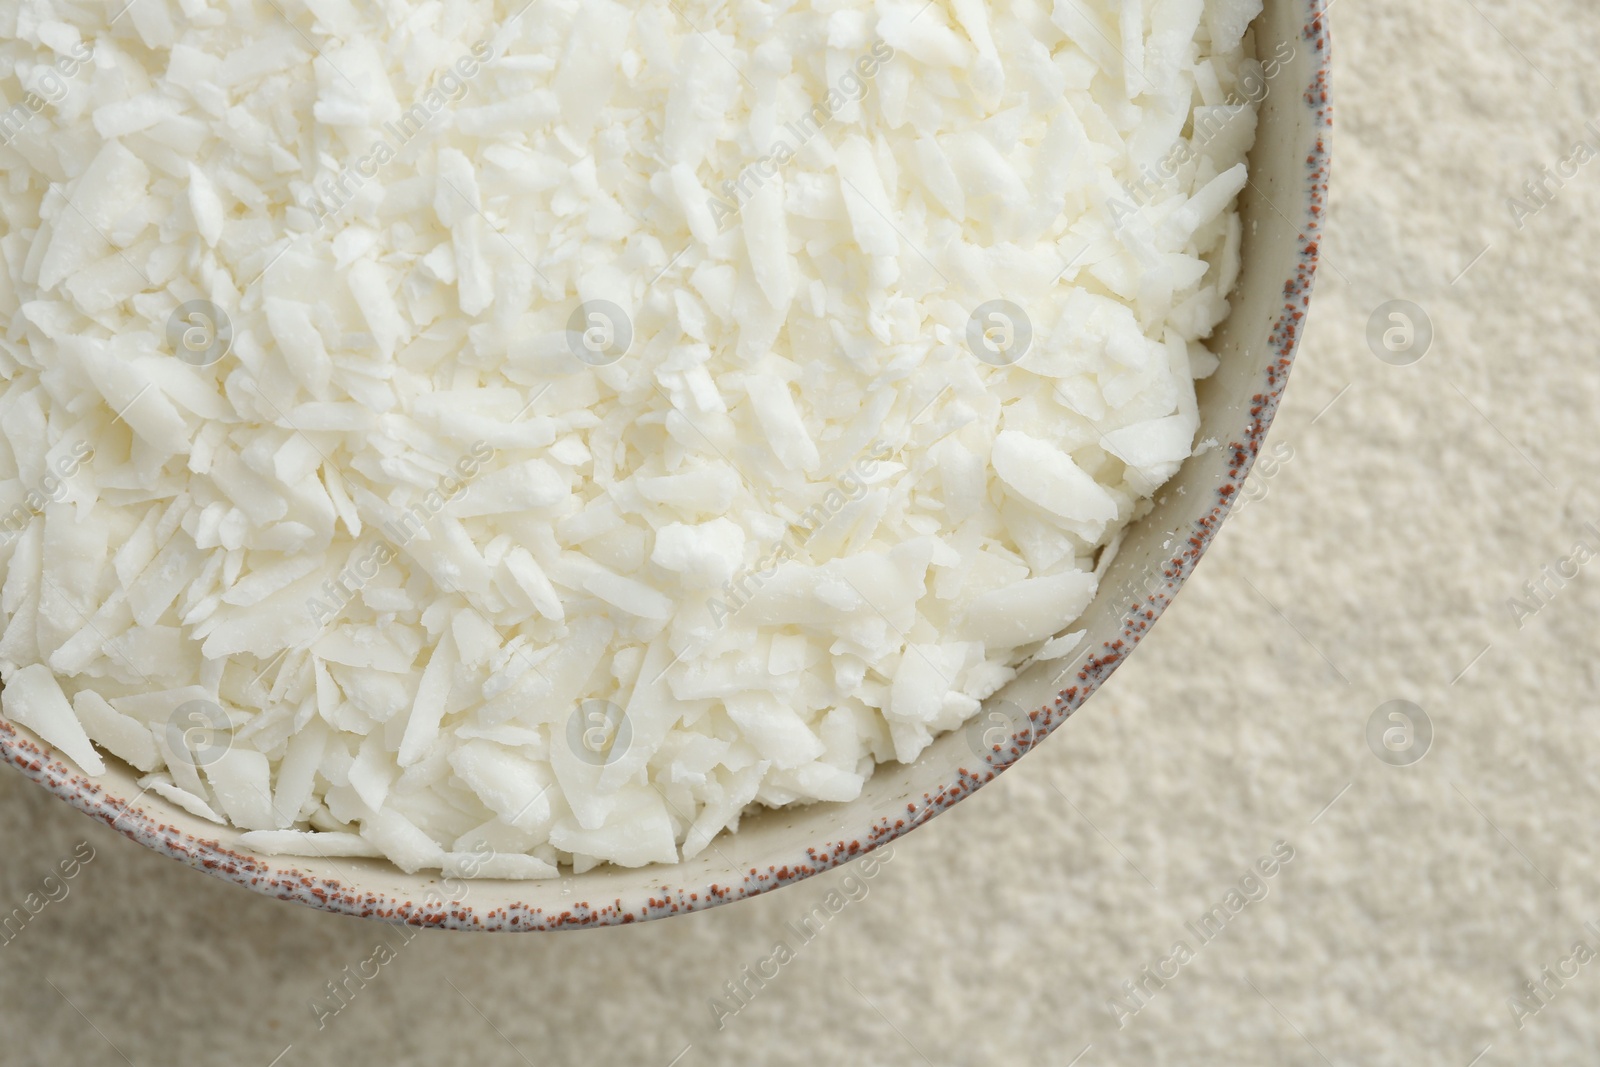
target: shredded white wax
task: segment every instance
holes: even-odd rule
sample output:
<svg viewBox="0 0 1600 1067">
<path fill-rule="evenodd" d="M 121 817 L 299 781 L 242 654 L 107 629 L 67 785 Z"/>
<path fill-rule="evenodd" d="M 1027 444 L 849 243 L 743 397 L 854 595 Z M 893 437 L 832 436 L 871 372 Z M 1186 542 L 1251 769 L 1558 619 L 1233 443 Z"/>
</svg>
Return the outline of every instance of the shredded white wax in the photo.
<svg viewBox="0 0 1600 1067">
<path fill-rule="evenodd" d="M 1193 382 L 1218 363 L 1204 347 L 1239 272 L 1238 196 L 1265 79 L 1245 34 L 1261 0 L 866 0 L 728 5 L 692 0 L 468 0 L 424 6 L 401 0 L 142 0 L 125 6 L 22 0 L 0 9 L 0 537 L 2 710 L 91 775 L 120 759 L 158 796 L 236 828 L 263 855 L 385 856 L 399 866 L 511 879 L 694 857 L 752 806 L 852 800 L 880 762 L 915 760 L 937 735 L 959 728 L 1028 661 L 1066 658 L 1082 641 L 1071 625 L 1096 594 L 1096 560 L 1191 453 L 1199 422 Z"/>
</svg>

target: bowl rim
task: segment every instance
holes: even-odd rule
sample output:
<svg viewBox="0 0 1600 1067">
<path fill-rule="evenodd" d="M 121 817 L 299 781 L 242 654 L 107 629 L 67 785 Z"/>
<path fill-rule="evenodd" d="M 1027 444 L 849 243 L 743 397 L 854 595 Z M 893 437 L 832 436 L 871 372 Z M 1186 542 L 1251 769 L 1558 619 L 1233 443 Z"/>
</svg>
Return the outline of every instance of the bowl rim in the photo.
<svg viewBox="0 0 1600 1067">
<path fill-rule="evenodd" d="M 164 820 L 188 816 L 156 797 L 141 807 L 148 789 L 126 799 L 69 764 L 29 731 L 0 717 L 0 759 L 80 811 L 149 849 L 236 885 L 333 913 L 419 927 L 474 931 L 542 931 L 621 925 L 703 910 L 789 885 L 864 856 L 912 831 L 997 777 L 1066 720 L 1110 677 L 1155 623 L 1211 543 L 1231 509 L 1277 411 L 1300 339 L 1318 263 L 1327 197 L 1332 118 L 1329 91 L 1331 53 L 1326 0 L 1280 0 L 1292 4 L 1303 20 L 1302 38 L 1311 51 L 1311 80 L 1302 93 L 1312 147 L 1307 158 L 1298 219 L 1285 218 L 1295 229 L 1299 251 L 1293 275 L 1283 282 L 1282 303 L 1269 333 L 1272 353 L 1237 438 L 1224 446 L 1229 465 L 1210 511 L 1190 521 L 1191 531 L 1180 551 L 1164 562 L 1158 589 L 1141 589 L 1121 612 L 1122 634 L 1082 660 L 1073 685 L 1060 689 L 1052 702 L 1030 713 L 1007 743 L 998 744 L 977 769 L 956 767 L 953 780 L 904 803 L 904 813 L 877 817 L 862 833 L 805 850 L 805 859 L 742 870 L 739 884 L 710 883 L 689 888 L 671 888 L 676 866 L 643 867 L 637 881 L 651 886 L 604 903 L 574 902 L 554 909 L 517 904 L 475 908 L 467 899 L 431 899 L 421 904 L 381 891 L 360 888 L 357 879 L 309 873 L 294 865 L 304 858 L 260 856 L 212 837 L 198 836 Z"/>
</svg>

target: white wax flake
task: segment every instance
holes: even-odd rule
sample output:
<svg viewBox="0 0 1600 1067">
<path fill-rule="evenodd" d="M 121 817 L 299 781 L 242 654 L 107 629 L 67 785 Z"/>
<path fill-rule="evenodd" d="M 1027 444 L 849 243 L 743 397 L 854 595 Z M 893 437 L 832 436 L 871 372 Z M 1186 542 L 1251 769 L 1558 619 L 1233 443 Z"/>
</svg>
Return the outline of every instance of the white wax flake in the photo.
<svg viewBox="0 0 1600 1067">
<path fill-rule="evenodd" d="M 160 756 L 149 729 L 142 723 L 119 712 L 100 696 L 88 689 L 76 693 L 72 706 L 88 737 L 107 751 L 142 771 L 149 772 L 160 767 Z"/>
<path fill-rule="evenodd" d="M 724 517 L 701 524 L 670 523 L 657 531 L 651 559 L 655 564 L 684 576 L 685 581 L 714 588 L 731 578 L 743 561 L 746 542 L 745 531 L 738 525 Z"/>
<path fill-rule="evenodd" d="M 780 310 L 786 309 L 794 293 L 795 279 L 785 212 L 782 178 L 776 178 L 760 186 L 743 210 L 744 235 L 753 275 L 771 306 Z"/>
<path fill-rule="evenodd" d="M 460 744 L 449 756 L 450 764 L 465 785 L 475 793 L 491 812 L 506 824 L 513 826 L 548 825 L 552 812 L 556 810 L 553 798 L 549 795 L 554 779 L 548 767 L 516 751 L 486 740 L 469 740 Z"/>
<path fill-rule="evenodd" d="M 105 773 L 105 764 L 95 749 L 51 670 L 44 665 L 31 665 L 11 673 L 0 690 L 0 709 L 6 717 L 31 730 L 49 745 L 58 749 L 86 772 L 96 776 Z"/>
<path fill-rule="evenodd" d="M 1130 465 L 1157 481 L 1163 481 L 1176 471 L 1177 466 L 1191 454 L 1196 421 L 1187 415 L 1176 414 L 1157 419 L 1149 420 L 1108 432 L 1104 439 L 1107 448 Z"/>
<path fill-rule="evenodd" d="M 189 202 L 197 230 L 209 245 L 215 246 L 221 237 L 226 216 L 225 209 L 214 183 L 207 173 L 191 162 L 189 169 Z"/>
<path fill-rule="evenodd" d="M 424 756 L 437 739 L 457 659 L 455 643 L 447 634 L 434 649 L 420 679 L 415 698 L 398 751 L 398 762 L 401 767 L 411 766 Z"/>
<path fill-rule="evenodd" d="M 842 185 L 842 196 L 856 242 L 862 252 L 869 256 L 896 257 L 899 251 L 899 237 L 892 221 L 893 206 L 890 202 L 870 144 L 860 136 L 850 136 L 837 150 L 838 177 Z"/>
<path fill-rule="evenodd" d="M 203 758 L 203 771 L 225 817 L 236 826 L 251 830 L 268 830 L 277 828 L 277 821 L 273 813 L 271 795 L 271 769 L 267 756 L 242 746 L 224 745 L 223 750 Z"/>
<path fill-rule="evenodd" d="M 0 381 L 0 487 L 9 520 L 0 604 L 0 712 L 92 776 L 119 759 L 166 803 L 243 831 L 240 847 L 263 855 L 384 858 L 403 870 L 522 881 L 605 864 L 669 863 L 702 853 L 751 806 L 854 800 L 878 760 L 916 760 L 1031 664 L 1081 653 L 1084 612 L 1129 523 L 1191 454 L 1201 418 L 1193 382 L 1218 368 L 1204 341 L 1227 313 L 1245 242 L 1236 210 L 1257 116 L 1238 88 L 1261 69 L 1244 39 L 1261 0 L 1053 0 L 1041 6 L 884 0 L 726 8 L 700 0 L 595 0 L 529 9 L 513 33 L 464 9 L 419 30 L 381 4 L 306 0 L 275 22 L 204 0 L 143 0 L 60 15 L 27 3 L 0 61 L 47 104 L 10 136 L 0 296 L 14 324 Z"/>
<path fill-rule="evenodd" d="M 1030 578 L 981 595 L 967 608 L 963 628 L 966 635 L 993 648 L 1017 647 L 1049 638 L 1078 616 L 1093 598 L 1097 583 L 1093 574 L 1080 571 L 1069 571 L 1054 576 Z"/>
<path fill-rule="evenodd" d="M 1069 455 L 1047 442 L 1017 431 L 1003 431 L 995 440 L 991 457 L 994 472 L 1009 489 L 1036 506 L 1060 517 L 1081 522 L 1106 522 L 1116 517 L 1116 502 L 1093 477 L 1078 467 Z"/>
<path fill-rule="evenodd" d="M 759 425 L 780 462 L 790 470 L 814 470 L 820 462 L 818 451 L 799 414 L 787 384 L 773 375 L 757 374 L 746 379 L 746 388 Z"/>
</svg>

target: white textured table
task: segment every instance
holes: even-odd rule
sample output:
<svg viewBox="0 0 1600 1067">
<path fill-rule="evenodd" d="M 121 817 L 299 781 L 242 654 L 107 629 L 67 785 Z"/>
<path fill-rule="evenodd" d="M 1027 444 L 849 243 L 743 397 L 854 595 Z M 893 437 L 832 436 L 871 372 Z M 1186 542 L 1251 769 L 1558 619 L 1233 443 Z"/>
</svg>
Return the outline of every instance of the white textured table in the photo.
<svg viewBox="0 0 1600 1067">
<path fill-rule="evenodd" d="M 1505 200 L 1542 166 L 1556 167 L 1600 112 L 1600 15 L 1587 0 L 1337 0 L 1333 212 L 1310 330 L 1269 446 L 1294 452 L 1234 519 L 1155 634 L 1077 719 L 995 784 L 902 842 L 870 878 L 851 868 L 745 904 L 641 927 L 549 936 L 407 935 L 251 896 L 135 848 L 10 773 L 0 775 L 0 911 L 20 904 L 84 840 L 98 853 L 0 954 L 0 1062 L 22 1064 L 383 1064 L 737 1064 L 1070 1064 L 1120 1064 L 1443 1064 L 1545 1064 L 1595 1063 L 1600 1046 L 1600 962 L 1572 959 L 1577 940 L 1600 952 L 1600 877 L 1591 830 L 1600 820 L 1599 561 L 1519 620 L 1507 602 L 1583 538 L 1597 551 L 1600 382 L 1600 160 L 1588 165 L 1518 232 Z M 1395 297 L 1418 301 L 1436 325 L 1432 352 L 1411 368 L 1380 363 L 1364 342 L 1368 315 Z M 1382 764 L 1363 740 L 1368 717 L 1391 698 L 1418 703 L 1433 721 L 1432 751 L 1410 768 Z M 1295 853 L 1208 943 L 1189 929 L 1280 839 Z M 796 950 L 788 963 L 717 1030 L 711 1004 L 785 938 Z M 1577 971 L 1536 1014 L 1507 1006 L 1545 966 Z M 1105 1005 L 1128 979 L 1152 993 L 1120 1030 Z M 821 932 L 804 944 L 791 925 L 822 903 Z M 326 989 L 349 969 L 376 977 L 347 980 L 343 1006 Z M 1180 938 L 1194 951 L 1188 963 L 1164 962 Z M 1158 989 L 1145 965 L 1177 974 Z"/>
</svg>

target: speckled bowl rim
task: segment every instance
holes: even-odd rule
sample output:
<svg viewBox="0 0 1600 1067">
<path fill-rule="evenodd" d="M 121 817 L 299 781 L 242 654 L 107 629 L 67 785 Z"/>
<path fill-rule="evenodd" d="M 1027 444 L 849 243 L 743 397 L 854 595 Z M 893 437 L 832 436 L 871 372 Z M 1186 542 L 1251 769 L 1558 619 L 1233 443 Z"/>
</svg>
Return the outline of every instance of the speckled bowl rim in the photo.
<svg viewBox="0 0 1600 1067">
<path fill-rule="evenodd" d="M 223 840 L 238 835 L 203 823 L 217 837 L 197 836 L 177 824 L 201 822 L 153 796 L 120 796 L 67 763 L 29 732 L 0 718 L 0 758 L 69 804 L 143 846 L 212 875 L 263 894 L 337 913 L 420 927 L 476 931 L 560 930 L 624 924 L 697 911 L 787 886 L 867 854 L 919 826 L 994 779 L 1071 716 L 1129 655 L 1168 605 L 1212 541 L 1239 493 L 1277 409 L 1302 331 L 1317 266 L 1327 191 L 1331 120 L 1329 93 L 1330 44 L 1325 0 L 1268 0 L 1268 11 L 1288 4 L 1302 21 L 1311 77 L 1302 94 L 1308 126 L 1304 177 L 1293 221 L 1263 193 L 1259 193 L 1295 232 L 1299 253 L 1293 273 L 1282 282 L 1282 306 L 1271 323 L 1261 377 L 1235 438 L 1223 445 L 1226 472 L 1214 482 L 1215 500 L 1187 522 L 1180 548 L 1160 562 L 1154 581 L 1143 581 L 1120 615 L 1120 634 L 1079 655 L 1072 684 L 1043 700 L 1005 744 L 950 771 L 938 787 L 905 795 L 851 834 L 848 818 L 839 822 L 840 837 L 791 854 L 786 863 L 729 861 L 730 879 L 693 882 L 682 865 L 627 870 L 599 881 L 626 886 L 609 895 L 578 901 L 576 887 L 592 876 L 574 875 L 539 883 L 472 883 L 460 898 L 373 889 L 370 883 L 420 879 L 430 887 L 451 883 L 442 877 L 405 876 L 380 861 L 330 861 L 254 855 Z M 514 897 L 517 891 L 558 899 L 535 906 L 512 900 L 492 906 L 472 902 L 470 887 L 499 886 L 487 895 Z M 814 815 L 850 809 L 850 805 L 820 805 L 806 809 L 782 809 L 759 816 L 827 825 Z M 738 830 L 712 843 L 737 850 Z M 410 896 L 439 901 L 418 905 Z M 923 760 L 899 773 L 912 775 Z"/>
</svg>

